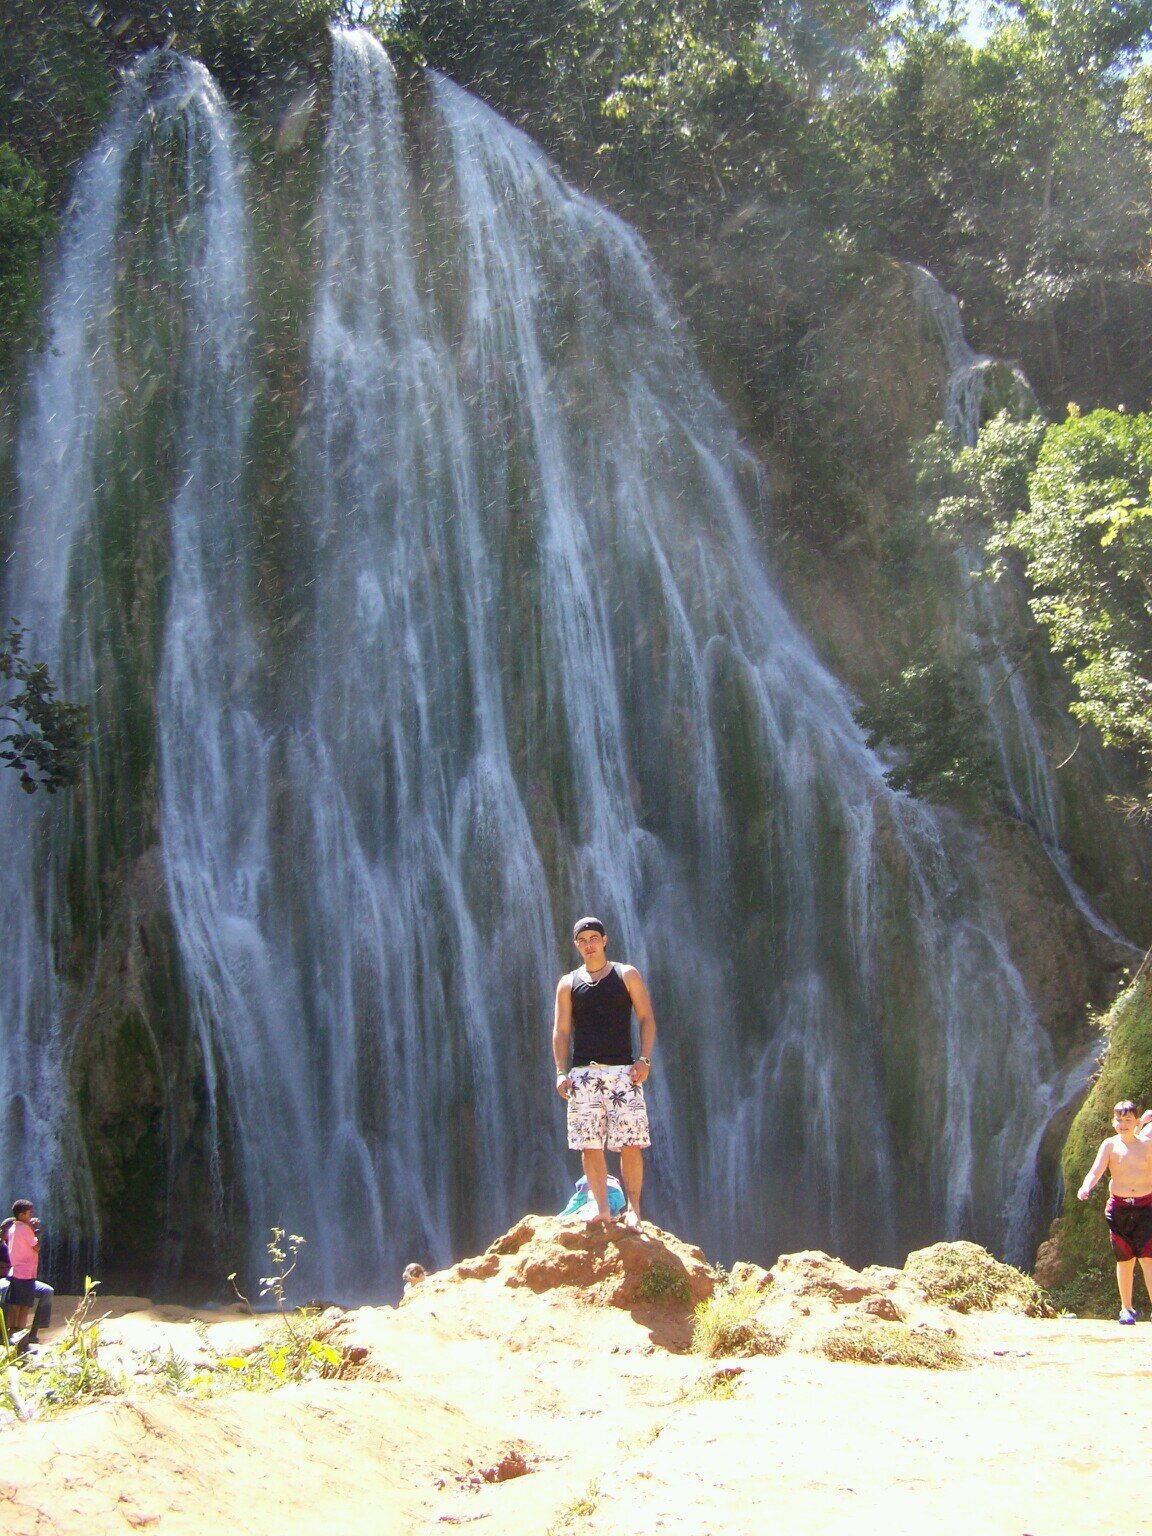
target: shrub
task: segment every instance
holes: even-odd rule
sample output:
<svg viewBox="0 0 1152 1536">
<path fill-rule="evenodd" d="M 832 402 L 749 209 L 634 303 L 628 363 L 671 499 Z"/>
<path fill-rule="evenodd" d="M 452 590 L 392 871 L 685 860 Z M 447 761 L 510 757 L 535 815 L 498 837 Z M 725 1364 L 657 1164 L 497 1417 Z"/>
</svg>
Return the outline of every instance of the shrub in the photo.
<svg viewBox="0 0 1152 1536">
<path fill-rule="evenodd" d="M 654 1264 L 643 1276 L 639 1285 L 639 1295 L 645 1301 L 658 1303 L 690 1305 L 692 1300 L 691 1291 L 683 1270 L 667 1264 Z"/>
<path fill-rule="evenodd" d="M 35 1356 L 17 1351 L 2 1333 L 3 1346 L 0 1350 L 0 1419 L 7 1416 L 22 1420 L 47 1416 L 67 1407 L 121 1392 L 123 1383 L 99 1362 L 98 1324 L 90 1319 L 97 1283 L 86 1277 L 85 1291 L 61 1339 Z"/>
</svg>

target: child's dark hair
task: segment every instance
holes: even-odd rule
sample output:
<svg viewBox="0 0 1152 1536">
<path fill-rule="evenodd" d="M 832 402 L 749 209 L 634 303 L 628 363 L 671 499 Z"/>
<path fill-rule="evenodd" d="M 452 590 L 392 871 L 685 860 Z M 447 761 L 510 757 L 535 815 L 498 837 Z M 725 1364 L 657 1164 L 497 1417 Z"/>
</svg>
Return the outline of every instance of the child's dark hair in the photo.
<svg viewBox="0 0 1152 1536">
<path fill-rule="evenodd" d="M 12 1216 L 17 1219 L 23 1214 L 34 1209 L 34 1203 L 28 1199 L 17 1199 L 12 1206 Z"/>
<path fill-rule="evenodd" d="M 1137 1117 L 1139 1112 L 1134 1101 L 1130 1100 L 1124 1100 L 1115 1104 L 1113 1112 L 1114 1116 L 1123 1113 L 1130 1113 Z"/>
</svg>

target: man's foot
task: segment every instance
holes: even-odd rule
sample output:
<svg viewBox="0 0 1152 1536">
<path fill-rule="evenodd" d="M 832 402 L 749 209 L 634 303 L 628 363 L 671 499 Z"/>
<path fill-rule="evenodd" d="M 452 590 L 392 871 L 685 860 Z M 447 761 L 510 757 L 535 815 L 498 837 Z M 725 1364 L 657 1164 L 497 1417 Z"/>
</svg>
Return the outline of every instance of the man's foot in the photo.
<svg viewBox="0 0 1152 1536">
<path fill-rule="evenodd" d="M 590 1229 L 598 1227 L 606 1228 L 614 1224 L 615 1218 L 610 1215 L 604 1215 L 598 1212 L 586 1218 L 586 1227 Z"/>
<path fill-rule="evenodd" d="M 1118 1322 L 1123 1325 L 1131 1325 L 1136 1323 L 1137 1314 L 1134 1308 L 1122 1308 L 1120 1312 Z"/>
<path fill-rule="evenodd" d="M 629 1207 L 622 1215 L 619 1219 L 624 1228 L 629 1231 L 636 1232 L 643 1232 L 642 1223 L 637 1213 Z"/>
</svg>

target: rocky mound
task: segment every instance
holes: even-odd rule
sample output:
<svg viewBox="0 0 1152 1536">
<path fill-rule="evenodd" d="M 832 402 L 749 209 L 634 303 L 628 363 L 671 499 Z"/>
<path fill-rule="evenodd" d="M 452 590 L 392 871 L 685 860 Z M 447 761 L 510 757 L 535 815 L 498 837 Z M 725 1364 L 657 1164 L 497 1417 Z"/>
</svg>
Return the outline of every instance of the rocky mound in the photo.
<svg viewBox="0 0 1152 1536">
<path fill-rule="evenodd" d="M 769 1271 L 748 1262 L 734 1265 L 729 1285 L 751 1288 L 802 1316 L 812 1311 L 809 1301 L 816 1298 L 830 1303 L 837 1309 L 856 1307 L 866 1313 L 894 1319 L 917 1307 L 930 1306 L 964 1314 L 976 1311 L 1006 1311 L 1033 1317 L 1051 1317 L 1054 1310 L 1033 1278 L 1000 1261 L 974 1242 L 942 1242 L 909 1254 L 902 1269 L 872 1265 L 858 1272 L 842 1261 L 815 1249 L 781 1256 Z"/>
<path fill-rule="evenodd" d="M 443 1286 L 465 1281 L 499 1279 L 510 1288 L 525 1287 L 537 1293 L 563 1288 L 574 1291 L 587 1304 L 629 1307 L 645 1302 L 672 1301 L 693 1305 L 712 1296 L 719 1278 L 701 1250 L 650 1225 L 640 1234 L 618 1227 L 576 1225 L 569 1219 L 529 1215 L 489 1247 L 482 1256 L 461 1262 L 432 1281 Z"/>
<path fill-rule="evenodd" d="M 527 1217 L 479 1257 L 432 1276 L 400 1306 L 326 1312 L 319 1332 L 341 1352 L 339 1373 L 270 1390 L 229 1369 L 215 1387 L 195 1367 L 247 1359 L 283 1326 L 278 1317 L 103 1301 L 99 1363 L 117 1379 L 113 1392 L 78 1411 L 1 1427 L 0 1501 L 12 1536 L 90 1536 L 91 1531 L 156 1530 L 163 1536 L 195 1536 L 242 1519 L 252 1536 L 305 1536 L 327 1520 L 348 1536 L 415 1536 L 473 1522 L 502 1536 L 624 1536 L 758 1530 L 767 1522 L 826 1536 L 857 1530 L 1075 1534 L 1092 1528 L 1102 1484 L 1124 1476 L 1126 1447 L 1102 1445 L 1085 1461 L 1083 1427 L 1113 1410 L 1118 1368 L 1140 1399 L 1139 1331 L 1067 1319 L 1038 1323 L 1015 1295 L 1021 1282 L 972 1245 L 945 1245 L 911 1257 L 905 1269 L 855 1269 L 821 1252 L 785 1255 L 770 1270 L 739 1264 L 730 1278 L 713 1271 L 698 1250 L 664 1233 L 593 1232 L 551 1218 Z M 757 1326 L 731 1329 L 747 1358 L 704 1359 L 687 1349 L 695 1316 L 749 1305 Z M 913 1383 L 901 1365 L 970 1366 Z M 70 1304 L 63 1297 L 52 1339 L 62 1334 Z"/>
<path fill-rule="evenodd" d="M 1053 1317 L 1054 1309 L 1041 1288 L 1032 1277 L 996 1259 L 976 1243 L 964 1241 L 935 1244 L 908 1255 L 902 1272 L 907 1282 L 926 1302 L 937 1303 L 962 1314 L 978 1311 L 1007 1311 L 1031 1317 Z"/>
<path fill-rule="evenodd" d="M 725 1286 L 697 1316 L 696 1348 L 710 1357 L 794 1352 L 820 1353 L 831 1359 L 952 1369 L 970 1361 L 970 1345 L 959 1335 L 954 1315 L 993 1310 L 1034 1317 L 1054 1315 L 1043 1293 L 1031 1278 L 995 1259 L 975 1243 L 940 1243 L 909 1255 L 902 1270 L 876 1265 L 857 1272 L 844 1262 L 817 1250 L 781 1256 L 770 1270 L 748 1263 L 736 1264 Z"/>
</svg>

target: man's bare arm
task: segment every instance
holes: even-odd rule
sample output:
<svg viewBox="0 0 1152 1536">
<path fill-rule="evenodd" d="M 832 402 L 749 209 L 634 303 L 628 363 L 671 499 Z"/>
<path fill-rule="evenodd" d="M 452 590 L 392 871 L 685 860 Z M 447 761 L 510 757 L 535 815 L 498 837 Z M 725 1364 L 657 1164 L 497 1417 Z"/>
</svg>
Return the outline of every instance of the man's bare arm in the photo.
<svg viewBox="0 0 1152 1536">
<path fill-rule="evenodd" d="M 638 971 L 633 966 L 625 965 L 620 968 L 639 1023 L 640 1037 L 640 1056 L 651 1058 L 656 1032 L 654 1013 L 648 991 Z M 644 1061 L 637 1061 L 630 1070 L 634 1082 L 643 1083 L 649 1075 L 649 1064 Z"/>
<path fill-rule="evenodd" d="M 1109 1165 L 1111 1150 L 1111 1137 L 1102 1143 L 1096 1157 L 1077 1194 L 1077 1198 L 1082 1201 L 1087 1200 L 1095 1186 Z"/>
<path fill-rule="evenodd" d="M 566 974 L 558 983 L 555 1000 L 552 1044 L 556 1074 L 556 1087 L 561 1096 L 566 1099 L 570 1096 L 571 1084 L 567 1074 L 570 1056 L 572 1025 L 572 1003 L 571 976 Z"/>
</svg>

